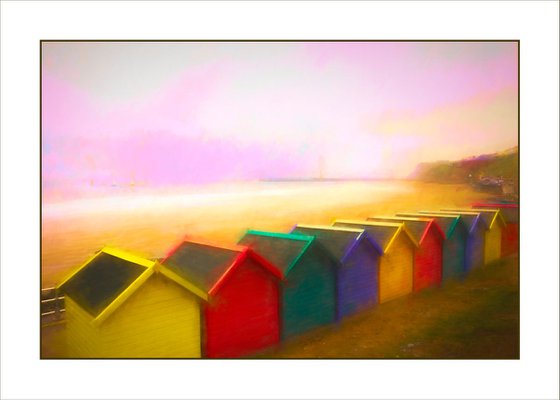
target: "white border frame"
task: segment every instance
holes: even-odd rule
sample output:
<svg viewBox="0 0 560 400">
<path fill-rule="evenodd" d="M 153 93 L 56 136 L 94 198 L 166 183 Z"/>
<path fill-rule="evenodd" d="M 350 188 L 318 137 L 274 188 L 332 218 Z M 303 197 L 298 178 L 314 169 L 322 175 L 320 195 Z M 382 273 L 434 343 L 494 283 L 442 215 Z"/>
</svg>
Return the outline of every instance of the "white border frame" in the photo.
<svg viewBox="0 0 560 400">
<path fill-rule="evenodd" d="M 558 398 L 558 134 L 558 2 L 258 2 L 1 2 L 2 159 L 1 346 L 1 398 L 285 398 Z M 39 360 L 38 318 L 39 202 L 39 39 L 521 39 L 521 181 L 522 185 L 521 322 L 521 360 L 507 361 L 186 361 L 67 361 Z"/>
</svg>

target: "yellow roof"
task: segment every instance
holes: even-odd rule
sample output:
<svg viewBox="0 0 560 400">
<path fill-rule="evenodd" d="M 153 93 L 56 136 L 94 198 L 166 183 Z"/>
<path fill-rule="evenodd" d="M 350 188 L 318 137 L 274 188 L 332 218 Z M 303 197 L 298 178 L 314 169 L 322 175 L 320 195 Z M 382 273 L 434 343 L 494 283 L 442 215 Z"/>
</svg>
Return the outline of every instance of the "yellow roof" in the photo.
<svg viewBox="0 0 560 400">
<path fill-rule="evenodd" d="M 93 325 L 98 325 L 102 323 L 111 315 L 134 293 L 157 271 L 163 275 L 175 281 L 200 298 L 207 299 L 199 293 L 196 288 L 192 288 L 177 279 L 162 268 L 156 268 L 160 265 L 155 261 L 149 260 L 126 251 L 112 247 L 104 247 L 80 266 L 58 285 L 57 288 L 61 288 L 64 284 L 68 282 L 84 268 L 90 264 L 96 257 L 103 253 L 113 256 L 118 258 L 141 266 L 146 269 L 142 272 L 115 297 L 108 305 L 101 309 L 99 313 L 93 316 Z"/>
</svg>

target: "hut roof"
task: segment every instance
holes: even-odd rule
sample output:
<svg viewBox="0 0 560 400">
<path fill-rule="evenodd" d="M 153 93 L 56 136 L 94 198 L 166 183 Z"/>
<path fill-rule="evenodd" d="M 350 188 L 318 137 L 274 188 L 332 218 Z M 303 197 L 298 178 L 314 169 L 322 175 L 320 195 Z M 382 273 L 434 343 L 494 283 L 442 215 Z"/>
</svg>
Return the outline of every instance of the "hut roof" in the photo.
<svg viewBox="0 0 560 400">
<path fill-rule="evenodd" d="M 484 209 L 500 209 L 503 216 L 507 223 L 519 223 L 519 204 L 515 203 L 475 203 L 471 205 L 473 208 Z"/>
<path fill-rule="evenodd" d="M 325 248 L 341 262 L 348 256 L 360 240 L 368 240 L 375 247 L 379 254 L 384 253 L 376 242 L 370 239 L 363 229 L 359 229 L 327 226 L 299 224 L 293 228 L 291 232 L 315 237 Z"/>
<path fill-rule="evenodd" d="M 463 219 L 469 230 L 469 232 L 473 232 L 478 224 L 482 225 L 486 230 L 488 227 L 487 223 L 480 213 L 471 211 L 449 211 L 443 210 L 439 213 L 447 215 L 459 215 Z"/>
<path fill-rule="evenodd" d="M 398 235 L 403 231 L 413 244 L 417 247 L 417 243 L 412 235 L 403 223 L 382 222 L 347 220 L 335 220 L 332 225 L 338 227 L 359 227 L 365 230 L 370 237 L 382 248 L 384 253 L 387 253 Z"/>
<path fill-rule="evenodd" d="M 244 236 L 240 239 L 239 244 L 246 246 L 250 248 L 267 259 L 275 266 L 282 277 L 286 277 L 292 268 L 297 262 L 309 247 L 315 238 L 310 236 L 292 233 L 286 234 L 282 233 L 248 230 Z"/>
<path fill-rule="evenodd" d="M 475 212 L 481 214 L 481 219 L 485 222 L 486 226 L 490 229 L 495 225 L 493 224 L 499 224 L 503 226 L 506 224 L 504 217 L 499 209 L 478 209 L 470 208 L 472 209 L 466 208 L 444 208 L 443 211 L 458 212 Z"/>
<path fill-rule="evenodd" d="M 434 220 L 433 218 L 413 217 L 384 216 L 375 216 L 373 217 L 368 217 L 368 221 L 381 221 L 392 222 L 390 221 L 400 222 L 404 223 L 415 240 L 419 245 L 423 241 L 432 225 L 435 227 L 436 231 L 440 234 L 442 238 L 445 238 L 445 235 L 439 226 Z"/>
<path fill-rule="evenodd" d="M 124 298 L 129 296 L 153 271 L 154 262 L 131 254 L 121 250 L 107 247 L 98 252 L 57 287 L 73 300 L 83 309 L 95 318 L 99 317 L 103 314 L 108 314 L 121 303 Z"/>
<path fill-rule="evenodd" d="M 453 233 L 456 227 L 461 224 L 466 227 L 460 216 L 456 214 L 447 214 L 443 212 L 439 211 L 418 211 L 420 212 L 398 213 L 397 212 L 397 216 L 426 217 L 433 218 L 440 227 L 445 234 L 446 238 L 450 237 Z"/>
<path fill-rule="evenodd" d="M 183 286 L 187 284 L 191 284 L 204 293 L 212 295 L 217 291 L 219 287 L 230 273 L 238 265 L 248 256 L 255 258 L 267 269 L 277 275 L 276 270 L 265 260 L 254 254 L 249 254 L 248 248 L 241 246 L 228 247 L 211 243 L 192 240 L 182 240 L 168 255 L 162 262 L 163 267 L 187 282 Z M 166 271 L 162 269 L 164 275 Z M 202 296 L 207 299 L 208 296 Z"/>
</svg>

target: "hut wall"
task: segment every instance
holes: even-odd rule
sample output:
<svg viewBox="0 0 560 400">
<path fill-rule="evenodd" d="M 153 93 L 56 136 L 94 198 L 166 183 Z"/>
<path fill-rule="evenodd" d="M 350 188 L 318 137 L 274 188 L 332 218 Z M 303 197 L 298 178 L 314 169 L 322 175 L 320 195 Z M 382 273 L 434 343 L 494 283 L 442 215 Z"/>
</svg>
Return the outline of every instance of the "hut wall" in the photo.
<svg viewBox="0 0 560 400">
<path fill-rule="evenodd" d="M 290 337 L 317 327 L 331 323 L 335 320 L 336 312 L 336 263 L 323 251 L 319 251 L 313 243 L 290 272 L 282 288 L 282 304 L 281 308 L 282 316 L 282 338 Z"/>
<path fill-rule="evenodd" d="M 188 291 L 172 281 L 158 274 L 155 274 L 114 312 L 100 327 L 100 348 L 96 350 L 101 357 L 146 358 L 197 358 L 201 356 L 200 337 L 200 304 L 198 299 Z"/>
<path fill-rule="evenodd" d="M 350 315 L 378 302 L 378 277 L 379 255 L 375 247 L 368 240 L 360 240 L 338 271 L 337 288 L 337 296 L 338 300 L 337 311 L 337 319 Z"/>
<path fill-rule="evenodd" d="M 452 235 L 445 240 L 443 250 L 443 265 L 442 278 L 443 280 L 452 279 L 457 279 L 463 277 L 465 272 L 466 251 L 467 231 L 456 227 Z"/>
<path fill-rule="evenodd" d="M 516 222 L 508 222 L 505 228 L 502 229 L 501 254 L 501 256 L 507 256 L 518 252 L 519 248 L 519 224 Z"/>
<path fill-rule="evenodd" d="M 226 358 L 231 357 L 237 357 L 257 351 L 278 343 L 280 335 L 279 318 L 279 282 L 272 274 L 261 267 L 253 259 L 246 259 L 235 271 L 234 273 L 205 307 L 205 356 L 210 357 Z"/>
<path fill-rule="evenodd" d="M 414 276 L 413 287 L 414 291 L 419 291 L 426 288 L 440 285 L 442 276 L 443 240 L 437 232 L 436 227 L 432 224 L 424 239 L 418 248 L 415 253 Z"/>
<path fill-rule="evenodd" d="M 380 258 L 379 289 L 379 302 L 382 303 L 410 293 L 413 287 L 413 266 L 414 254 L 413 245 L 406 240 L 404 233 L 400 233 L 391 248 L 389 252 Z"/>
<path fill-rule="evenodd" d="M 502 228 L 496 223 L 494 223 L 494 226 L 490 229 L 486 231 L 485 240 L 485 264 L 488 264 L 500 258 L 501 256 L 501 248 L 502 234 L 501 236 Z"/>
<path fill-rule="evenodd" d="M 99 340 L 99 329 L 92 324 L 93 317 L 86 312 L 75 302 L 68 296 L 68 295 L 65 296 L 66 332 L 67 353 L 70 358 L 91 358 L 102 357 L 98 354 Z"/>
<path fill-rule="evenodd" d="M 466 263 L 465 267 L 467 272 L 484 265 L 485 257 L 485 236 L 486 230 L 481 224 L 477 224 L 474 230 L 471 233 L 470 231 L 467 239 L 466 258 Z"/>
</svg>

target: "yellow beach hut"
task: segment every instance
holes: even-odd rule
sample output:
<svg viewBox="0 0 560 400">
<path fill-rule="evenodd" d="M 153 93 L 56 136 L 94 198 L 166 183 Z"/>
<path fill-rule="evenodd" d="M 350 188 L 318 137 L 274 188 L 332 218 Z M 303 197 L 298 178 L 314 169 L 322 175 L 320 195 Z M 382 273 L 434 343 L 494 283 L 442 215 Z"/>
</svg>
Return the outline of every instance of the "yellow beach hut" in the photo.
<svg viewBox="0 0 560 400">
<path fill-rule="evenodd" d="M 379 291 L 379 303 L 383 303 L 412 292 L 413 286 L 413 278 L 414 256 L 417 244 L 413 237 L 403 223 L 345 220 L 335 220 L 332 225 L 338 227 L 344 227 L 364 229 L 367 233 L 383 251 L 379 261 L 379 275 L 378 279 Z"/>
<path fill-rule="evenodd" d="M 506 223 L 502 213 L 499 209 L 488 209 L 458 208 L 446 208 L 442 211 L 451 212 L 474 212 L 479 213 L 488 228 L 487 229 L 485 235 L 484 264 L 487 264 L 500 258 L 501 256 L 502 230 L 506 227 Z"/>
<path fill-rule="evenodd" d="M 57 287 L 65 296 L 67 348 L 68 356 L 74 358 L 199 358 L 201 350 L 200 321 L 200 302 L 205 296 L 173 273 L 157 263 L 119 249 L 105 247 L 88 260 Z"/>
</svg>

